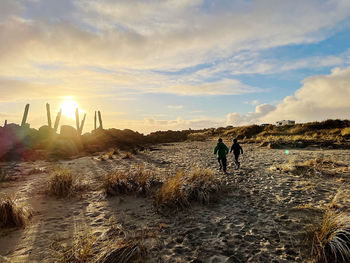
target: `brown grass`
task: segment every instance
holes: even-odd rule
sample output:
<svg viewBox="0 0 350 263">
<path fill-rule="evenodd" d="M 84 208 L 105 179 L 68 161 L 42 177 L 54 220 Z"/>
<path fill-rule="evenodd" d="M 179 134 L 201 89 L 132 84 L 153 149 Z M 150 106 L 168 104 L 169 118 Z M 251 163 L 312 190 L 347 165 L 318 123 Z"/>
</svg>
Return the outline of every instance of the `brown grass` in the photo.
<svg viewBox="0 0 350 263">
<path fill-rule="evenodd" d="M 107 195 L 112 196 L 122 194 L 127 194 L 134 193 L 146 196 L 151 194 L 154 192 L 154 188 L 160 185 L 162 183 L 149 171 L 145 170 L 142 164 L 133 171 L 125 172 L 127 171 L 121 171 L 111 174 L 106 175 L 103 186 Z"/>
<path fill-rule="evenodd" d="M 324 215 L 322 222 L 319 224 L 315 224 L 311 229 L 311 233 L 312 249 L 311 253 L 317 262 L 350 262 L 350 219 L 349 215 L 341 214 L 337 214 L 329 210 L 327 210 Z"/>
<path fill-rule="evenodd" d="M 133 154 L 131 152 L 127 152 L 122 158 L 123 159 L 129 159 L 133 158 Z"/>
<path fill-rule="evenodd" d="M 58 167 L 53 167 L 52 170 L 51 175 L 47 182 L 47 194 L 50 195 L 58 197 L 65 197 L 72 196 L 75 192 L 75 190 L 80 188 L 78 185 L 76 178 L 72 173 L 71 170 L 65 167 L 57 166 Z"/>
<path fill-rule="evenodd" d="M 160 188 L 155 197 L 155 206 L 161 209 L 166 208 L 174 208 L 179 209 L 184 208 L 190 206 L 191 202 L 196 201 L 206 204 L 215 199 L 215 194 L 218 194 L 221 188 L 221 183 L 219 179 L 215 178 L 212 170 L 208 169 L 203 169 L 196 166 L 191 172 L 187 173 L 183 171 L 178 171 L 176 175 L 163 184 L 164 185 Z"/>
<path fill-rule="evenodd" d="M 59 244 L 59 240 L 54 241 L 50 246 L 57 255 L 55 258 L 55 262 L 69 263 L 82 262 L 90 262 L 109 263 L 113 262 L 128 263 L 139 263 L 144 261 L 147 254 L 147 249 L 143 244 L 144 240 L 144 236 L 137 233 L 136 232 L 132 235 L 120 224 L 111 223 L 110 228 L 106 233 L 99 235 L 92 233 L 91 229 L 87 227 L 74 236 L 72 244 L 68 246 L 66 246 Z"/>
<path fill-rule="evenodd" d="M 290 172 L 296 175 L 309 176 L 313 176 L 317 175 L 322 176 L 337 176 L 350 175 L 350 168 L 347 164 L 328 159 L 318 158 L 307 160 L 306 161 L 300 162 L 293 160 L 288 163 L 276 168 L 284 172 Z"/>
<path fill-rule="evenodd" d="M 19 204 L 19 200 L 14 197 L 10 196 L 4 196 L 0 198 L 0 228 L 19 227 L 24 227 L 32 215 L 32 210 L 30 209 L 28 205 L 23 204 Z"/>
</svg>

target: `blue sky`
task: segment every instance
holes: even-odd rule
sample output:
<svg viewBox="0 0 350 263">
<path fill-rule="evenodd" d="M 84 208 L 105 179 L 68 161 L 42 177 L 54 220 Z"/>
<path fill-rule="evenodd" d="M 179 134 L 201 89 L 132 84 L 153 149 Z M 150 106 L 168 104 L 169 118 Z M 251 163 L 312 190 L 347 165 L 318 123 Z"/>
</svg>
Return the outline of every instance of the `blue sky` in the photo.
<svg viewBox="0 0 350 263">
<path fill-rule="evenodd" d="M 89 0 L 1 0 L 0 8 L 0 123 L 6 119 L 19 124 L 25 103 L 31 104 L 28 122 L 37 128 L 45 124 L 45 103 L 50 102 L 53 112 L 58 111 L 63 101 L 68 98 L 77 102 L 81 110 L 87 113 L 86 130 L 92 129 L 93 112 L 97 109 L 102 111 L 105 127 L 128 128 L 147 133 L 156 130 L 200 128 L 268 122 L 272 123 L 281 119 L 292 119 L 300 122 L 338 118 L 350 118 L 350 2 L 346 0 L 329 0 L 291 1 L 269 0 L 252 1 L 166 0 L 133 1 Z M 65 115 L 61 124 L 74 124 L 74 120 Z"/>
</svg>

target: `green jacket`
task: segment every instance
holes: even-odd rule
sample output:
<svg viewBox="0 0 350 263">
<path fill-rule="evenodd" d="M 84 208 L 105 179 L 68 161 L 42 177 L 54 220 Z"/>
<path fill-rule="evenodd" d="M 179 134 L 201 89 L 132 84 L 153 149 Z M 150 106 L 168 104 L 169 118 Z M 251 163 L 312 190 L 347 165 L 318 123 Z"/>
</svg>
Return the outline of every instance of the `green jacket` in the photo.
<svg viewBox="0 0 350 263">
<path fill-rule="evenodd" d="M 229 150 L 227 146 L 224 143 L 220 142 L 222 143 L 217 143 L 217 144 L 214 150 L 214 154 L 218 153 L 218 157 L 221 158 L 226 158 L 226 154 L 228 154 Z"/>
</svg>

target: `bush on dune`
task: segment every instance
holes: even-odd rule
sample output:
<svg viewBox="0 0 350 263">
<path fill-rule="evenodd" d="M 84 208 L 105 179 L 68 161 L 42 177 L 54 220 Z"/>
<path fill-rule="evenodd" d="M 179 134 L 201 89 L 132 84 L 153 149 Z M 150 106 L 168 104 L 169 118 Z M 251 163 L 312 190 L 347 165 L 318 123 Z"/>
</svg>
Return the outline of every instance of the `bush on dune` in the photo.
<svg viewBox="0 0 350 263">
<path fill-rule="evenodd" d="M 32 216 L 32 212 L 30 208 L 26 205 L 22 204 L 19 204 L 19 200 L 14 197 L 9 196 L 5 196 L 0 198 L 0 228 L 16 227 L 20 227 L 25 226 L 28 221 L 28 219 Z"/>
<path fill-rule="evenodd" d="M 155 199 L 155 204 L 159 209 L 168 208 L 175 208 L 179 209 L 187 207 L 194 201 L 206 204 L 216 199 L 215 195 L 218 194 L 221 188 L 221 184 L 220 180 L 215 177 L 213 171 L 209 169 L 204 169 L 196 167 L 191 172 L 187 173 L 183 171 L 179 171 L 175 176 L 167 181 L 163 185 L 156 194 Z"/>
<path fill-rule="evenodd" d="M 68 197 L 73 195 L 84 188 L 82 186 L 78 181 L 75 175 L 73 175 L 72 171 L 65 167 L 57 166 L 52 168 L 52 171 L 50 176 L 47 182 L 47 188 L 46 190 L 48 195 L 50 195 L 58 197 Z"/>
<path fill-rule="evenodd" d="M 325 212 L 322 222 L 319 224 L 315 224 L 311 229 L 311 234 L 310 238 L 312 243 L 312 248 L 311 255 L 315 258 L 317 262 L 350 262 L 350 219 L 349 215 L 343 214 L 337 214 L 329 210 Z"/>
<path fill-rule="evenodd" d="M 126 172 L 122 171 L 106 175 L 103 186 L 107 195 L 112 196 L 114 195 L 134 193 L 142 195 L 149 195 L 153 193 L 155 187 L 159 186 L 161 183 L 151 172 L 144 169 L 143 166 L 135 168 L 135 171 Z"/>
</svg>

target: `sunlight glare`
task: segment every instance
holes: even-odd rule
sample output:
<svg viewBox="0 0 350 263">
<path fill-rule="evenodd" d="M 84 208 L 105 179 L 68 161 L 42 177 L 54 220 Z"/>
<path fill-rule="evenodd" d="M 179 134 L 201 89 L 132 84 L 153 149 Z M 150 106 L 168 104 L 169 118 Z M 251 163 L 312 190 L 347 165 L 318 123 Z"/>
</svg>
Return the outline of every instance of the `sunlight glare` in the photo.
<svg viewBox="0 0 350 263">
<path fill-rule="evenodd" d="M 69 99 L 67 99 L 63 101 L 60 107 L 62 110 L 62 114 L 68 117 L 73 119 L 75 118 L 75 114 L 76 108 L 80 108 L 79 107 L 76 101 Z"/>
</svg>

